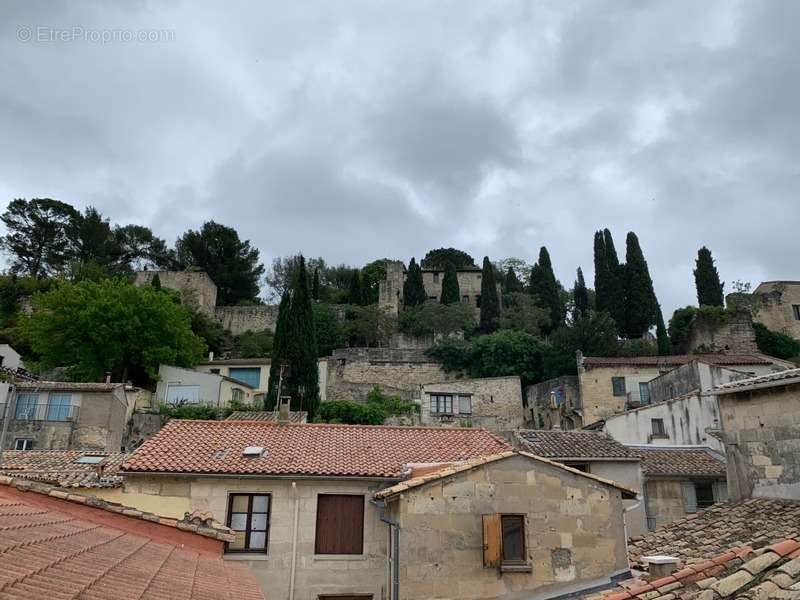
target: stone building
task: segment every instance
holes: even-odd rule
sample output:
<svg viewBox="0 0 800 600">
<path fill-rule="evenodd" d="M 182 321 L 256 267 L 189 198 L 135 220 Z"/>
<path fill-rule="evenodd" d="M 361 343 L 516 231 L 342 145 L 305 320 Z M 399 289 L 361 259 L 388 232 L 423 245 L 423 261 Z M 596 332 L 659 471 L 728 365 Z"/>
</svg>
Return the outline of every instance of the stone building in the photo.
<svg viewBox="0 0 800 600">
<path fill-rule="evenodd" d="M 718 399 L 722 418 L 722 431 L 727 456 L 728 478 L 732 498 L 737 499 L 756 497 L 800 499 L 800 368 L 723 384 L 710 392 Z"/>
<path fill-rule="evenodd" d="M 580 427 L 582 423 L 580 412 L 582 408 L 580 393 L 579 380 L 577 376 L 564 376 L 528 386 L 525 391 L 527 400 L 527 406 L 531 412 L 532 423 L 539 429 L 555 429 L 572 430 Z"/>
<path fill-rule="evenodd" d="M 693 393 L 704 393 L 717 386 L 728 382 L 753 376 L 755 372 L 748 370 L 748 366 L 740 366 L 736 368 L 727 367 L 705 361 L 702 354 L 695 359 L 649 381 L 648 386 L 648 393 L 649 403 L 653 404 L 687 395 Z M 787 363 L 785 368 L 789 368 L 791 363 Z M 774 361 L 779 365 L 778 359 Z"/>
<path fill-rule="evenodd" d="M 753 292 L 753 305 L 754 319 L 772 330 L 782 332 L 800 340 L 800 281 L 772 281 L 761 283 Z"/>
<path fill-rule="evenodd" d="M 728 310 L 722 320 L 699 311 L 697 312 L 688 337 L 686 351 L 690 353 L 754 354 L 759 352 L 753 327 L 751 314 L 745 311 Z"/>
<path fill-rule="evenodd" d="M 237 532 L 226 548 L 226 558 L 248 564 L 267 598 L 328 599 L 530 598 L 568 593 L 606 583 L 627 573 L 622 501 L 636 496 L 635 490 L 530 454 L 517 453 L 491 433 L 478 429 L 289 424 L 233 421 L 171 421 L 124 463 L 126 503 L 136 506 L 145 496 L 156 497 L 172 510 L 205 511 Z"/>
<path fill-rule="evenodd" d="M 127 423 L 135 406 L 127 397 L 125 386 L 119 383 L 84 383 L 36 381 L 16 383 L 17 394 L 9 408 L 8 427 L 4 448 L 19 450 L 94 450 L 108 452 L 118 452 L 122 447 Z M 8 398 L 6 385 L 0 407 L 0 415 L 5 409 Z"/>
</svg>

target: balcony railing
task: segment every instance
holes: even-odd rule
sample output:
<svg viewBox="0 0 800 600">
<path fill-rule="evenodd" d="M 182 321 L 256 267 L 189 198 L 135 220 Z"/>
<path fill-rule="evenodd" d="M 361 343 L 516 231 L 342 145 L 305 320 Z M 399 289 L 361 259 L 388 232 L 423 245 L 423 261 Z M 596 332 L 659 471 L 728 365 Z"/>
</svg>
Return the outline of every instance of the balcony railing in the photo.
<svg viewBox="0 0 800 600">
<path fill-rule="evenodd" d="M 71 405 L 26 404 L 16 404 L 8 416 L 10 420 L 21 421 L 77 421 L 79 414 L 80 407 Z M 0 402 L 0 422 L 5 413 L 6 405 Z"/>
</svg>

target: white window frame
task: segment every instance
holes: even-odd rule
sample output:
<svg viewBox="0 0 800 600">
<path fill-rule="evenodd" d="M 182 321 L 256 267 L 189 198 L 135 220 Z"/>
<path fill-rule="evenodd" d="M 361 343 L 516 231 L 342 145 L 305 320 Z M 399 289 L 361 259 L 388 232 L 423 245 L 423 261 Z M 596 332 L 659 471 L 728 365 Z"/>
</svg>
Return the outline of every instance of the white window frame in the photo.
<svg viewBox="0 0 800 600">
<path fill-rule="evenodd" d="M 429 394 L 430 413 L 438 415 L 455 415 L 453 402 L 454 400 L 454 394 L 435 393 Z M 440 410 L 443 408 L 447 409 L 448 402 L 449 398 L 449 406 L 450 410 Z"/>
<path fill-rule="evenodd" d="M 14 451 L 28 451 L 33 450 L 36 441 L 32 438 L 15 438 L 14 443 Z M 22 442 L 22 447 L 20 447 L 20 442 Z"/>
<path fill-rule="evenodd" d="M 177 405 L 179 400 L 170 400 L 171 390 L 179 388 L 190 388 L 196 390 L 196 399 L 186 398 L 186 404 L 200 404 L 200 386 L 196 384 L 184 384 L 177 382 L 171 382 L 167 384 L 164 402 L 169 405 Z"/>
<path fill-rule="evenodd" d="M 472 415 L 472 395 L 468 394 L 458 394 L 458 414 L 468 415 Z M 462 402 L 467 402 L 467 409 L 464 411 Z"/>
</svg>

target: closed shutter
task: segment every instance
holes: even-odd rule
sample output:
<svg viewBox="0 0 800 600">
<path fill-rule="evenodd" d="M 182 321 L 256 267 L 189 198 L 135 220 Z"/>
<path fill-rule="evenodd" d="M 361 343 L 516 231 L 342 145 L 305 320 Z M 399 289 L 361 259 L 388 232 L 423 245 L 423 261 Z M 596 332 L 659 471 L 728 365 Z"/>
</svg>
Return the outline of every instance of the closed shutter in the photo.
<svg viewBox="0 0 800 600">
<path fill-rule="evenodd" d="M 697 513 L 697 506 L 696 491 L 693 483 L 689 482 L 682 482 L 682 490 L 684 501 L 684 508 L 686 513 Z"/>
<path fill-rule="evenodd" d="M 501 516 L 498 514 L 482 514 L 483 528 L 483 559 L 484 567 L 500 567 L 502 560 L 502 533 Z"/>
<path fill-rule="evenodd" d="M 360 495 L 334 495 L 323 494 L 318 495 L 316 529 L 315 554 L 363 554 L 364 496 Z"/>
<path fill-rule="evenodd" d="M 715 502 L 728 502 L 728 495 L 727 482 L 721 481 L 715 482 L 714 496 L 715 494 Z"/>
</svg>

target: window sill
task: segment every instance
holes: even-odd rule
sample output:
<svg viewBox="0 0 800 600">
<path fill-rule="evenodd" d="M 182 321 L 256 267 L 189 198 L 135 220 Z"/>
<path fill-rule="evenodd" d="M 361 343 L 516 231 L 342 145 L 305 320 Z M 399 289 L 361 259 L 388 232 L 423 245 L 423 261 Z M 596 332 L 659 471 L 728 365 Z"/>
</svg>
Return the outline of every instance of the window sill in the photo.
<svg viewBox="0 0 800 600">
<path fill-rule="evenodd" d="M 324 555 L 315 555 L 313 558 L 314 561 L 367 561 L 367 556 L 363 554 L 356 555 L 336 554 L 328 554 Z"/>
<path fill-rule="evenodd" d="M 222 555 L 224 560 L 237 561 L 265 561 L 270 559 L 269 555 L 264 553 L 226 553 Z"/>
<path fill-rule="evenodd" d="M 504 564 L 500 566 L 500 572 L 519 573 L 528 573 L 532 572 L 532 566 L 528 564 Z"/>
</svg>

